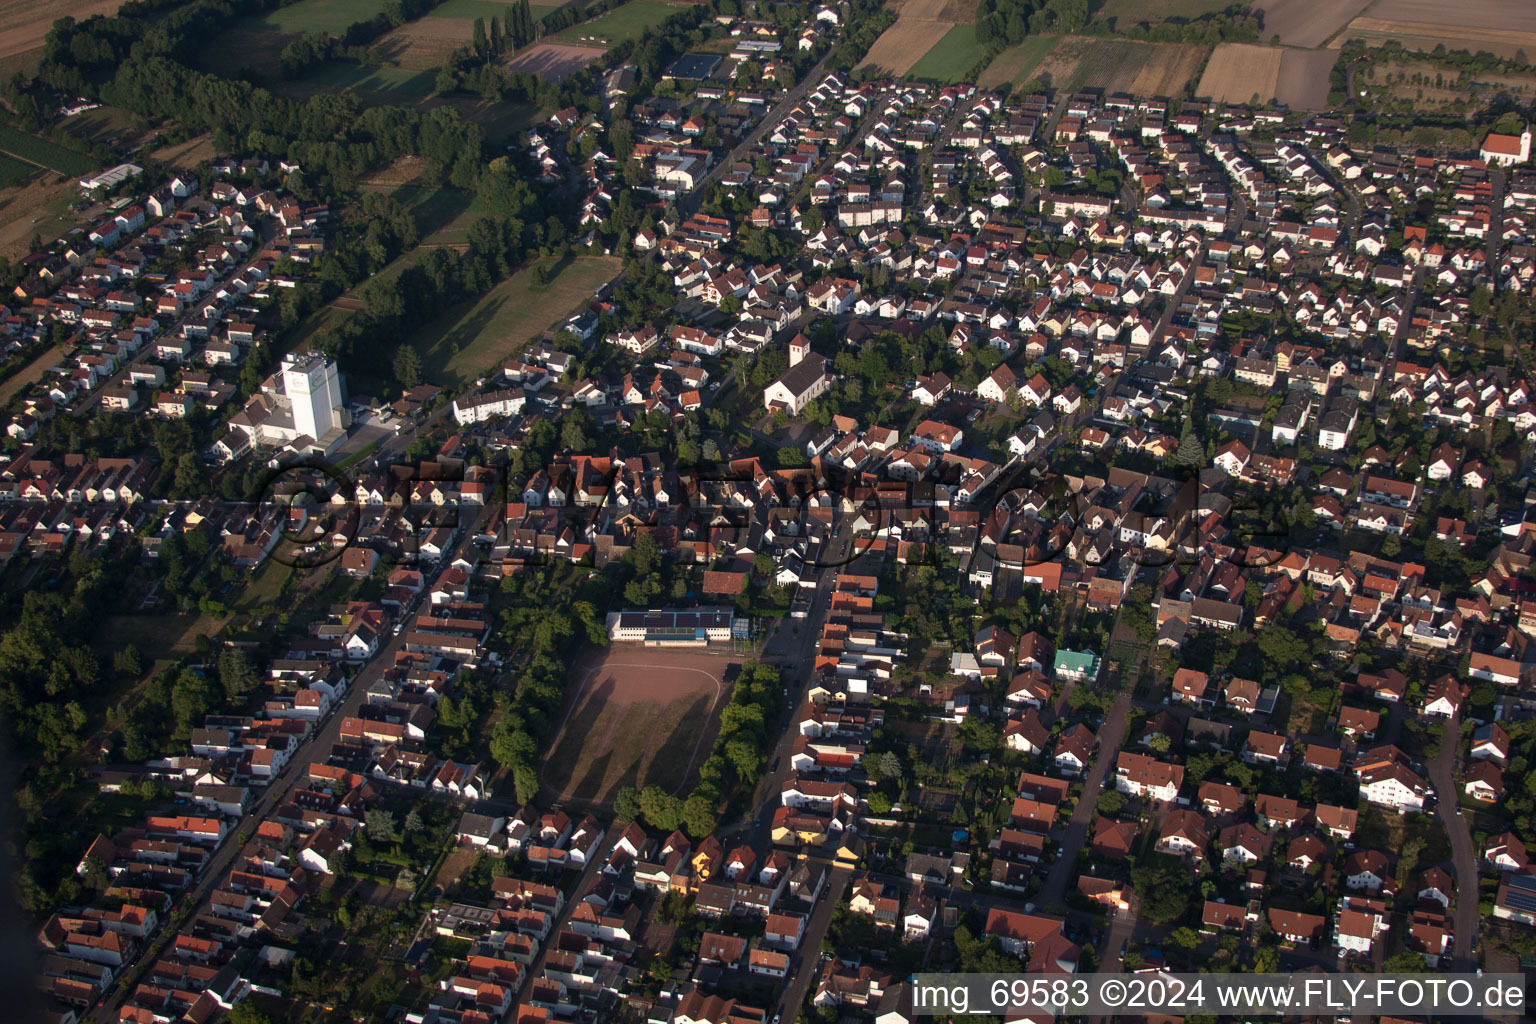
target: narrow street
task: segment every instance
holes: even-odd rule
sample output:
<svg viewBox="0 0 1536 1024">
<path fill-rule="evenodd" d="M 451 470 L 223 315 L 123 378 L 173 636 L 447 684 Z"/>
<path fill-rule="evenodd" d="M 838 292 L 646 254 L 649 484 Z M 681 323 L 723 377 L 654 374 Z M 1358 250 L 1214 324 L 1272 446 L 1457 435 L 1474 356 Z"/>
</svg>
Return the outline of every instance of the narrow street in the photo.
<svg viewBox="0 0 1536 1024">
<path fill-rule="evenodd" d="M 775 1006 L 774 1020 L 794 1021 L 818 975 L 821 944 L 825 936 L 837 904 L 846 891 L 854 872 L 848 867 L 833 867 L 830 872 L 823 897 L 817 902 L 809 919 L 798 951 L 792 959 L 791 972 Z"/>
<path fill-rule="evenodd" d="M 1088 831 L 1097 815 L 1097 799 L 1116 758 L 1125 735 L 1132 702 L 1133 687 L 1128 686 L 1120 694 L 1106 715 L 1098 736 L 1098 745 L 1093 762 L 1085 776 L 1082 793 L 1062 836 L 1057 857 L 1036 900 L 1042 907 L 1064 903 L 1068 885 L 1077 872 L 1077 858 L 1084 845 Z"/>
<path fill-rule="evenodd" d="M 549 932 L 551 938 L 558 935 L 569 921 L 576 906 L 587 892 L 612 851 L 614 843 L 622 830 L 610 824 L 599 849 L 584 867 L 575 885 L 571 888 L 562 908 Z M 549 948 L 548 943 L 540 943 L 539 952 L 531 964 L 526 975 L 528 979 L 542 978 Z"/>
<path fill-rule="evenodd" d="M 1476 968 L 1474 945 L 1478 924 L 1478 902 L 1479 890 L 1476 852 L 1471 839 L 1469 824 L 1460 807 L 1454 775 L 1459 749 L 1459 715 L 1446 722 L 1446 735 L 1435 758 L 1428 763 L 1428 773 L 1436 791 L 1436 810 L 1446 829 L 1452 846 L 1452 866 L 1456 882 L 1456 895 L 1453 913 L 1454 946 L 1453 951 L 1453 971 L 1470 971 Z"/>
</svg>

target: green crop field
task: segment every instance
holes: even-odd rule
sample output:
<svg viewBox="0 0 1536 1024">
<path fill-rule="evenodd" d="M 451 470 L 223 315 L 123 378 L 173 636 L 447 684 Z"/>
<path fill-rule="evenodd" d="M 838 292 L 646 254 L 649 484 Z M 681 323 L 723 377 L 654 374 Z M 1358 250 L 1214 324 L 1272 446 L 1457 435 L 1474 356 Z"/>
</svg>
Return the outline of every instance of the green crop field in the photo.
<svg viewBox="0 0 1536 1024">
<path fill-rule="evenodd" d="M 37 172 L 37 168 L 31 164 L 0 154 L 0 188 L 8 188 L 17 186 L 23 183 L 32 175 Z"/>
<path fill-rule="evenodd" d="M 97 164 L 88 156 L 7 125 L 0 125 L 0 152 L 67 175 L 85 175 L 97 169 Z"/>
<path fill-rule="evenodd" d="M 622 42 L 636 39 L 647 29 L 658 25 L 687 8 L 655 0 L 631 0 L 629 2 L 592 20 L 571 27 L 557 34 L 554 39 L 572 43 L 600 40 L 611 46 Z"/>
<path fill-rule="evenodd" d="M 984 56 L 984 52 L 976 37 L 974 24 L 960 24 L 952 27 L 907 73 L 907 77 L 918 80 L 946 83 L 950 83 L 968 80 L 969 73 Z"/>
<path fill-rule="evenodd" d="M 353 23 L 371 18 L 384 9 L 388 0 L 300 0 L 300 2 L 281 7 L 254 21 L 257 27 L 293 34 L 320 32 L 339 34 Z"/>
<path fill-rule="evenodd" d="M 449 386 L 471 380 L 521 350 L 524 345 L 590 300 L 602 285 L 613 278 L 623 266 L 619 259 L 608 257 L 577 257 L 564 266 L 545 286 L 535 285 L 533 270 L 527 266 L 504 281 L 477 302 L 462 304 L 444 315 L 415 341 L 424 365 L 423 379 Z"/>
</svg>

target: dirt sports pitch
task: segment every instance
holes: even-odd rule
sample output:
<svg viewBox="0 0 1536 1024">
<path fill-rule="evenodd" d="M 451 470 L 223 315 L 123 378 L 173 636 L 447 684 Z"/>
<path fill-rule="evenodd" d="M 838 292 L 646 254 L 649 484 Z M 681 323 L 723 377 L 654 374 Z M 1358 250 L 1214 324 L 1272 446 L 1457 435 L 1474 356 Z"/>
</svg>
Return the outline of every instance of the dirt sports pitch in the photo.
<svg viewBox="0 0 1536 1024">
<path fill-rule="evenodd" d="M 725 706 L 741 657 L 695 649 L 676 650 L 618 644 L 584 656 L 573 665 L 567 709 L 551 743 L 542 774 L 540 802 L 546 805 L 555 802 L 591 807 L 609 804 L 620 787 L 656 784 L 673 793 L 682 793 L 707 755 L 718 728 L 717 714 Z"/>
<path fill-rule="evenodd" d="M 603 48 L 561 43 L 540 42 L 522 50 L 506 66 L 508 70 L 534 74 L 547 81 L 557 83 L 567 76 L 585 67 L 594 60 L 602 57 L 605 52 Z"/>
</svg>

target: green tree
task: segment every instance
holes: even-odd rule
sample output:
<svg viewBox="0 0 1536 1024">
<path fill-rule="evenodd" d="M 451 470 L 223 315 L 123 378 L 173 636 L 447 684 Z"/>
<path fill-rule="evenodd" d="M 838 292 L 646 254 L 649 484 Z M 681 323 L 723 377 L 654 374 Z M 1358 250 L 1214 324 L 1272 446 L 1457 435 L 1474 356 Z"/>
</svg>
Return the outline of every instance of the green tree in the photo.
<svg viewBox="0 0 1536 1024">
<path fill-rule="evenodd" d="M 372 808 L 367 811 L 365 822 L 365 827 L 368 838 L 373 841 L 388 843 L 396 839 L 398 834 L 395 816 L 393 812 L 382 808 Z"/>
<path fill-rule="evenodd" d="M 687 834 L 697 841 L 712 833 L 716 826 L 715 802 L 706 794 L 696 792 L 683 801 L 680 810 L 682 827 Z"/>
<path fill-rule="evenodd" d="M 406 390 L 420 385 L 422 378 L 422 360 L 415 348 L 409 344 L 401 344 L 396 351 L 392 366 L 395 379 Z"/>
<path fill-rule="evenodd" d="M 243 650 L 231 646 L 220 655 L 218 666 L 220 681 L 227 698 L 231 701 L 235 701 L 253 692 L 260 685 L 260 679 Z"/>
<path fill-rule="evenodd" d="M 177 677 L 171 691 L 171 708 L 176 722 L 178 735 L 189 735 L 192 729 L 199 725 L 211 707 L 211 688 L 203 675 L 191 669 L 184 669 Z"/>
<path fill-rule="evenodd" d="M 614 809 L 616 821 L 633 821 L 641 815 L 641 805 L 638 792 L 631 786 L 624 786 L 615 794 Z"/>
</svg>

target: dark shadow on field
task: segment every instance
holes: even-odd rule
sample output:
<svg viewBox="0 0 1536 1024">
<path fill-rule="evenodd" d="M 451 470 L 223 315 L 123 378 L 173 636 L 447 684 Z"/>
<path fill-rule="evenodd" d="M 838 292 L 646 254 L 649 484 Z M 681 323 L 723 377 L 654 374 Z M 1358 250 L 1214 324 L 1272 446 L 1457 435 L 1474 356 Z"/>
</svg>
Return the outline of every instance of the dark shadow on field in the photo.
<svg viewBox="0 0 1536 1024">
<path fill-rule="evenodd" d="M 671 792 L 680 791 L 692 774 L 709 754 L 709 746 L 701 741 L 700 732 L 709 726 L 710 709 L 715 697 L 712 687 L 710 692 L 701 694 L 692 700 L 653 758 L 646 779 L 648 785 L 654 783 Z"/>
<path fill-rule="evenodd" d="M 602 802 L 608 794 L 601 792 L 604 778 L 613 759 L 613 750 L 609 749 L 587 762 L 585 773 L 572 789 L 568 791 L 570 797 L 577 800 L 593 802 Z"/>
<path fill-rule="evenodd" d="M 572 709 L 556 744 L 547 753 L 544 760 L 544 783 L 551 796 L 556 798 L 565 793 L 581 765 L 578 759 L 594 727 L 614 689 L 614 680 L 609 676 L 594 690 L 584 691 L 575 698 L 580 703 Z"/>
<path fill-rule="evenodd" d="M 458 350 L 462 350 L 480 336 L 508 300 L 503 298 L 485 304 L 477 309 L 474 315 L 462 320 L 438 339 L 432 347 L 422 355 L 433 369 L 440 371 Z M 452 316 L 452 308 L 443 311 L 442 316 Z"/>
<path fill-rule="evenodd" d="M 407 182 L 395 187 L 390 193 L 390 197 L 410 209 L 417 225 L 418 237 L 424 240 L 445 227 L 467 210 L 473 201 L 473 195 L 450 187 L 425 186 L 415 182 Z"/>
<path fill-rule="evenodd" d="M 370 46 L 371 52 L 381 58 L 385 64 L 396 61 L 409 49 L 410 43 L 406 38 L 397 36 L 392 32 L 386 34 Z"/>
</svg>

